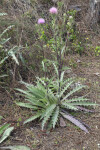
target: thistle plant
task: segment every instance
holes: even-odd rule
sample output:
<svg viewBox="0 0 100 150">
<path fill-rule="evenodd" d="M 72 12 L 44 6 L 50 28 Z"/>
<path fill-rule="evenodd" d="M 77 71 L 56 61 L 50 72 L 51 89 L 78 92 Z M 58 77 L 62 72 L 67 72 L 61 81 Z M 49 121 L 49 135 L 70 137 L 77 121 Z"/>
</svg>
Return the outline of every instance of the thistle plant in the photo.
<svg viewBox="0 0 100 150">
<path fill-rule="evenodd" d="M 33 110 L 34 115 L 30 118 L 29 118 L 23 123 L 25 124 L 32 121 L 36 119 L 40 119 L 41 122 L 42 120 L 42 130 L 46 127 L 51 128 L 55 128 L 58 123 L 59 125 L 60 118 L 61 116 L 66 119 L 70 121 L 83 130 L 88 133 L 88 130 L 86 125 L 80 121 L 78 120 L 69 113 L 71 111 L 75 111 L 81 112 L 79 111 L 93 112 L 86 107 L 91 106 L 95 106 L 96 104 L 88 101 L 90 100 L 88 99 L 83 96 L 78 97 L 76 93 L 85 88 L 87 87 L 83 85 L 78 85 L 71 88 L 71 87 L 75 82 L 76 81 L 72 78 L 64 79 L 65 70 L 63 70 L 63 63 L 64 51 L 67 47 L 67 41 L 63 41 L 63 37 L 62 37 L 65 25 L 66 18 L 66 14 L 62 14 L 63 18 L 62 20 L 62 18 L 58 16 L 60 10 L 54 7 L 52 7 L 49 11 L 51 16 L 52 22 L 51 20 L 50 25 L 52 29 L 52 36 L 47 42 L 47 43 L 51 42 L 50 49 L 51 47 L 51 54 L 53 49 L 54 53 L 54 59 L 53 61 L 49 60 L 46 60 L 53 65 L 55 71 L 55 75 L 54 77 L 49 79 L 47 75 L 47 71 L 48 71 L 46 63 L 46 61 L 42 61 L 42 64 L 44 73 L 44 77 L 42 78 L 37 77 L 37 80 L 35 85 L 26 83 L 22 81 L 20 82 L 25 85 L 27 89 L 26 90 L 18 89 L 17 90 L 22 93 L 21 95 L 25 97 L 26 103 L 20 102 L 16 102 L 16 104 L 22 107 L 25 107 Z M 59 24 L 60 20 L 61 22 L 61 27 Z"/>
<path fill-rule="evenodd" d="M 34 112 L 34 114 L 31 118 L 27 119 L 24 123 L 25 124 L 34 120 L 38 118 L 40 118 L 41 121 L 42 119 L 42 130 L 43 130 L 47 122 L 49 128 L 55 128 L 55 127 L 59 121 L 60 116 L 61 116 L 69 120 L 80 128 L 86 132 L 88 132 L 88 131 L 85 125 L 75 118 L 70 114 L 69 115 L 69 110 L 74 111 L 81 111 L 92 112 L 92 111 L 86 108 L 82 107 L 83 106 L 95 106 L 96 104 L 89 102 L 89 99 L 88 99 L 83 96 L 78 97 L 76 96 L 73 97 L 74 94 L 79 91 L 83 88 L 86 88 L 86 86 L 82 85 L 76 86 L 72 89 L 71 90 L 71 86 L 75 81 L 71 78 L 66 79 L 68 80 L 64 80 L 64 72 L 61 73 L 60 80 L 59 79 L 59 71 L 56 66 L 57 65 L 53 64 L 55 68 L 56 72 L 56 76 L 55 79 L 41 78 L 37 77 L 36 85 L 29 84 L 24 82 L 20 82 L 22 83 L 26 86 L 27 90 L 17 89 L 18 91 L 22 93 L 21 95 L 25 97 L 25 100 L 29 103 L 17 102 L 16 103 L 16 104 L 22 107 L 24 107 L 32 109 Z"/>
</svg>

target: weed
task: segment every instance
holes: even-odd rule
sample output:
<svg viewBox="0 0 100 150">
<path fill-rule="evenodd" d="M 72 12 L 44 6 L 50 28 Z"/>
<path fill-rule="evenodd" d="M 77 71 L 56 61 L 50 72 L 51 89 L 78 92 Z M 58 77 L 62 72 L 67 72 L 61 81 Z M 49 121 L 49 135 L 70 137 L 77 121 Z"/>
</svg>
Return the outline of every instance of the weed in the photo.
<svg viewBox="0 0 100 150">
<path fill-rule="evenodd" d="M 100 46 L 96 46 L 95 50 L 93 51 L 95 51 L 95 55 L 98 56 L 100 55 Z"/>
<path fill-rule="evenodd" d="M 56 125 L 57 125 L 59 121 L 59 117 L 61 116 L 66 119 L 70 121 L 83 130 L 88 133 L 88 131 L 86 127 L 86 125 L 72 116 L 73 115 L 69 114 L 69 110 L 74 111 L 85 111 L 90 112 L 92 111 L 80 106 L 94 106 L 97 104 L 89 102 L 88 103 L 88 99 L 83 96 L 80 97 L 73 95 L 82 89 L 87 87 L 86 86 L 79 84 L 75 86 L 71 89 L 71 85 L 75 82 L 73 78 L 64 79 L 65 70 L 63 70 L 63 63 L 64 53 L 66 49 L 67 45 L 67 41 L 64 41 L 62 36 L 64 31 L 65 23 L 67 17 L 66 14 L 61 15 L 64 17 L 60 18 L 59 16 L 58 9 L 53 7 L 49 10 L 50 12 L 51 19 L 50 26 L 52 30 L 52 34 L 49 38 L 46 34 L 47 26 L 45 25 L 46 21 L 42 18 L 39 19 L 37 29 L 40 29 L 37 31 L 41 31 L 43 32 L 39 32 L 39 39 L 43 41 L 43 44 L 50 46 L 51 50 L 51 53 L 53 53 L 54 62 L 45 58 L 44 48 L 43 51 L 43 56 L 44 60 L 42 61 L 42 65 L 44 73 L 44 77 L 42 78 L 37 77 L 37 80 L 35 85 L 29 84 L 22 81 L 21 83 L 25 85 L 27 89 L 28 90 L 16 89 L 23 94 L 21 95 L 24 96 L 26 101 L 28 101 L 28 103 L 16 102 L 17 105 L 28 108 L 33 109 L 35 115 L 28 119 L 23 123 L 25 124 L 39 118 L 42 122 L 42 131 L 47 125 L 50 130 L 53 126 L 54 129 Z M 54 68 L 55 72 L 54 71 L 55 76 L 54 77 L 49 79 L 48 76 L 48 67 L 51 63 Z M 69 18 L 69 28 L 73 23 L 73 18 L 71 15 Z M 61 22 L 60 27 L 59 25 L 59 21 Z"/>
</svg>

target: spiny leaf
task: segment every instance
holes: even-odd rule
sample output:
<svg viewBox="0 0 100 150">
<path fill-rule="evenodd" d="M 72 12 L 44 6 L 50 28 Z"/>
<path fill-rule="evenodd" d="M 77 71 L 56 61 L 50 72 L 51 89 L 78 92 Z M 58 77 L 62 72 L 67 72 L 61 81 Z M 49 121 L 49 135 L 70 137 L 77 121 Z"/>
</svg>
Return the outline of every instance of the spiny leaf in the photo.
<svg viewBox="0 0 100 150">
<path fill-rule="evenodd" d="M 65 71 L 64 70 L 61 74 L 60 81 L 61 83 L 63 80 Z"/>
<path fill-rule="evenodd" d="M 62 100 L 63 101 L 68 98 L 68 97 L 81 89 L 87 87 L 83 85 L 82 85 L 80 86 L 79 86 L 75 88 L 66 95 Z"/>
<path fill-rule="evenodd" d="M 61 87 L 65 87 L 66 85 L 67 84 L 71 81 L 75 82 L 74 81 L 74 79 L 72 78 L 68 78 L 68 79 L 63 81 L 62 83 L 61 81 Z"/>
<path fill-rule="evenodd" d="M 78 97 L 76 98 L 75 98 L 64 100 L 64 102 L 69 102 L 67 103 L 73 102 L 84 101 L 88 101 L 89 99 L 82 97 Z"/>
<path fill-rule="evenodd" d="M 7 138 L 8 138 L 8 137 L 14 129 L 14 127 L 8 127 L 10 128 L 6 129 L 2 136 L 0 140 L 0 144 L 1 143 Z"/>
<path fill-rule="evenodd" d="M 44 104 L 38 99 L 40 98 L 36 98 L 34 94 L 30 93 L 28 92 L 30 91 L 26 91 L 21 89 L 15 89 L 18 91 L 24 94 L 23 96 L 24 96 L 28 99 L 24 99 L 32 103 L 32 105 L 41 106 L 39 107 L 44 107 Z"/>
<path fill-rule="evenodd" d="M 0 13 L 0 17 L 8 14 L 6 13 Z"/>
<path fill-rule="evenodd" d="M 65 46 L 64 46 L 61 51 L 61 54 L 62 56 L 65 50 Z"/>
<path fill-rule="evenodd" d="M 3 39 L 5 38 L 1 39 L 0 44 L 3 45 L 8 42 L 11 38 Z"/>
<path fill-rule="evenodd" d="M 46 85 L 46 84 L 41 78 L 37 77 L 37 81 L 38 79 L 45 87 Z"/>
<path fill-rule="evenodd" d="M 20 51 L 19 56 L 19 57 L 24 66 L 25 67 L 26 67 L 25 60 Z"/>
<path fill-rule="evenodd" d="M 18 66 L 19 64 L 17 57 L 16 57 L 14 52 L 12 52 L 14 51 L 10 52 L 10 54 L 12 58 L 16 63 Z"/>
<path fill-rule="evenodd" d="M 57 67 L 55 63 L 53 63 L 54 68 L 57 75 L 58 76 L 59 75 Z"/>
<path fill-rule="evenodd" d="M 0 38 L 8 31 L 14 27 L 14 25 L 11 25 L 5 29 L 0 36 Z"/>
<path fill-rule="evenodd" d="M 44 127 L 45 124 L 52 114 L 56 106 L 56 104 L 53 104 L 51 105 L 47 108 L 45 112 L 43 121 L 42 122 L 42 129 L 43 131 Z"/>
<path fill-rule="evenodd" d="M 25 124 L 34 120 L 40 117 L 41 115 L 42 114 L 37 114 L 31 117 L 25 121 L 24 120 L 24 124 Z"/>
<path fill-rule="evenodd" d="M 45 106 L 42 100 L 44 99 L 36 100 L 28 98 L 24 100 L 26 100 L 27 101 L 31 103 L 32 103 L 33 106 L 45 108 Z M 28 96 L 27 95 L 27 97 L 28 97 Z"/>
<path fill-rule="evenodd" d="M 51 104 L 53 105 L 48 106 L 45 112 L 45 117 L 50 111 L 51 113 L 52 109 L 53 111 L 56 106 L 56 104 Z"/>
<path fill-rule="evenodd" d="M 77 103 L 72 103 L 74 106 L 77 105 L 90 106 L 96 106 L 97 104 L 96 103 L 86 102 L 75 102 Z"/>
<path fill-rule="evenodd" d="M 30 94 L 29 91 L 24 90 L 16 88 L 16 90 L 26 95 L 23 96 L 30 96 L 33 100 L 35 98 L 33 94 L 32 96 L 31 92 Z"/>
<path fill-rule="evenodd" d="M 40 98 L 44 98 L 45 94 L 43 90 L 42 90 L 37 87 L 27 87 L 30 93 L 34 95 L 35 97 L 39 99 Z"/>
<path fill-rule="evenodd" d="M 57 107 L 53 113 L 52 120 L 53 128 L 55 128 L 55 126 L 58 120 L 59 114 L 59 106 L 57 106 Z"/>
<path fill-rule="evenodd" d="M 27 83 L 21 80 L 20 83 L 25 85 L 26 87 L 29 86 L 34 87 L 34 85 L 32 84 Z"/>
<path fill-rule="evenodd" d="M 70 86 L 73 82 L 74 81 L 72 81 L 68 83 L 62 91 L 61 90 L 60 97 L 64 94 L 64 93 Z"/>
<path fill-rule="evenodd" d="M 30 148 L 26 146 L 22 146 L 18 145 L 20 146 L 10 146 L 4 147 L 0 147 L 0 149 L 4 149 L 17 150 L 30 150 Z"/>
<path fill-rule="evenodd" d="M 5 58 L 1 60 L 0 63 L 0 64 L 4 63 L 5 60 L 8 59 L 8 56 L 5 56 L 7 57 L 3 57 Z"/>
<path fill-rule="evenodd" d="M 42 66 L 44 72 L 45 70 L 45 68 L 44 61 L 42 61 Z"/>
<path fill-rule="evenodd" d="M 37 109 L 37 107 L 32 105 L 29 103 L 16 102 L 16 104 L 22 107 L 30 108 L 35 109 Z"/>
<path fill-rule="evenodd" d="M 7 77 L 9 75 L 3 74 L 5 75 L 1 75 L 0 78 Z"/>
<path fill-rule="evenodd" d="M 73 102 L 72 104 L 68 103 L 64 103 L 63 101 L 62 105 L 66 107 L 66 108 L 72 110 L 76 110 L 74 111 L 78 110 L 77 107 L 73 106 Z"/>
<path fill-rule="evenodd" d="M 4 130 L 8 128 L 10 125 L 11 124 L 4 124 L 6 125 L 2 125 L 0 128 L 0 136 L 4 131 Z"/>
</svg>

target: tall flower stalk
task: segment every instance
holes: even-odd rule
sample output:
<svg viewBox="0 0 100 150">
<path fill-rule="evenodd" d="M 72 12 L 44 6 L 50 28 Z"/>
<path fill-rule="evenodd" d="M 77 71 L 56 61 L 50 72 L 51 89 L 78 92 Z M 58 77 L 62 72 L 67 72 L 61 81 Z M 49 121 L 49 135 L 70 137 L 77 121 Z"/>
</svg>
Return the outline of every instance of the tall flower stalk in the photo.
<svg viewBox="0 0 100 150">
<path fill-rule="evenodd" d="M 59 13 L 57 8 L 53 7 L 49 10 L 49 11 L 51 15 L 52 19 L 52 28 L 55 44 L 54 42 L 55 46 L 56 59 L 58 71 L 58 81 L 59 79 L 58 83 L 59 81 L 58 95 L 60 95 L 61 88 L 60 81 L 61 75 L 63 64 L 61 51 L 61 47 L 60 47 L 58 42 L 60 42 L 62 45 L 62 30 L 64 29 L 59 30 L 58 25 L 59 20 L 58 13 Z M 60 41 L 57 40 L 57 37 L 60 38 Z M 59 103 L 60 101 L 60 96 L 59 98 Z"/>
</svg>

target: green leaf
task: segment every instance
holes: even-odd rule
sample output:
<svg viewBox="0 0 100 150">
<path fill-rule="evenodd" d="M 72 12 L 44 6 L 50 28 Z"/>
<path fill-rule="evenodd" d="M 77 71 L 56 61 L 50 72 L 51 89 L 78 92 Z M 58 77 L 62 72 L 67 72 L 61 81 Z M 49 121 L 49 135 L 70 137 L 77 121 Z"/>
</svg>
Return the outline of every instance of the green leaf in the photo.
<svg viewBox="0 0 100 150">
<path fill-rule="evenodd" d="M 30 148 L 26 146 L 22 146 L 18 145 L 20 146 L 10 146 L 4 147 L 0 147 L 0 149 L 4 149 L 17 150 L 30 150 Z"/>
<path fill-rule="evenodd" d="M 19 53 L 19 57 L 25 68 L 25 60 L 21 53 Z"/>
<path fill-rule="evenodd" d="M 64 70 L 61 74 L 60 81 L 61 83 L 63 80 L 65 71 Z"/>
<path fill-rule="evenodd" d="M 77 105 L 90 106 L 94 106 L 98 105 L 98 104 L 90 102 L 75 102 L 77 103 L 72 103 L 74 106 Z"/>
<path fill-rule="evenodd" d="M 15 89 L 18 91 L 22 93 L 24 94 L 22 95 L 21 93 L 20 95 L 24 96 L 29 99 L 26 100 L 30 102 L 34 105 L 37 104 L 38 101 L 37 100 L 34 95 L 31 94 L 27 91 L 20 89 Z"/>
<path fill-rule="evenodd" d="M 64 93 L 70 86 L 74 81 L 72 81 L 68 83 L 61 92 L 60 95 L 60 97 L 62 97 Z M 66 96 L 65 95 L 65 97 L 66 97 Z M 63 99 L 64 99 L 64 98 L 63 97 Z"/>
<path fill-rule="evenodd" d="M 16 63 L 18 66 L 19 64 L 18 60 L 13 51 L 11 52 L 10 53 L 10 54 L 12 58 Z"/>
<path fill-rule="evenodd" d="M 8 57 L 7 55 L 5 58 L 0 61 L 0 64 L 4 63 L 5 60 L 9 58 Z"/>
<path fill-rule="evenodd" d="M 65 50 L 65 46 L 64 46 L 61 51 L 61 56 L 63 54 Z"/>
<path fill-rule="evenodd" d="M 37 114 L 31 117 L 25 121 L 24 120 L 24 124 L 25 124 L 34 120 L 40 117 L 41 115 L 42 114 Z"/>
<path fill-rule="evenodd" d="M 36 87 L 27 87 L 30 93 L 34 95 L 36 98 L 41 99 L 45 97 L 45 95 L 44 91 Z"/>
<path fill-rule="evenodd" d="M 33 104 L 28 103 L 16 102 L 16 104 L 22 107 L 30 108 L 35 109 L 37 109 L 37 107 L 32 105 Z"/>
<path fill-rule="evenodd" d="M 43 60 L 42 62 L 42 66 L 44 73 L 45 71 L 45 66 Z"/>
<path fill-rule="evenodd" d="M 55 63 L 53 61 L 53 64 L 55 71 L 57 75 L 58 76 L 59 76 L 58 69 Z"/>
<path fill-rule="evenodd" d="M 14 127 L 8 127 L 10 128 L 6 129 L 2 136 L 0 140 L 0 144 L 1 143 L 7 138 L 8 138 L 8 137 L 14 129 Z"/>
<path fill-rule="evenodd" d="M 61 68 L 63 69 L 61 70 L 65 71 L 70 69 L 72 69 L 66 66 Z"/>
<path fill-rule="evenodd" d="M 42 129 L 43 131 L 44 127 L 45 124 L 52 114 L 56 106 L 56 104 L 53 104 L 51 105 L 47 108 L 45 112 L 43 121 L 42 122 Z"/>
<path fill-rule="evenodd" d="M 9 75 L 3 74 L 5 75 L 1 75 L 0 78 L 7 77 Z"/>
<path fill-rule="evenodd" d="M 45 116 L 49 114 L 51 111 L 55 109 L 56 105 L 57 104 L 53 104 L 49 106 L 48 106 L 45 112 Z"/>
<path fill-rule="evenodd" d="M 75 82 L 74 81 L 74 79 L 72 78 L 68 78 L 68 79 L 63 81 L 62 83 L 61 81 L 61 87 L 65 87 L 66 85 L 67 84 L 71 81 Z"/>
<path fill-rule="evenodd" d="M 0 128 L 0 136 L 4 131 L 4 130 L 8 128 L 10 125 L 11 124 L 4 124 L 6 125 L 2 125 Z"/>
<path fill-rule="evenodd" d="M 64 100 L 64 102 L 69 102 L 67 103 L 73 102 L 86 101 L 90 100 L 89 99 L 82 97 L 78 97 L 76 98 L 75 98 Z"/>
<path fill-rule="evenodd" d="M 0 17 L 8 14 L 6 13 L 0 13 Z"/>
<path fill-rule="evenodd" d="M 63 101 L 76 92 L 83 88 L 86 88 L 86 86 L 82 85 L 80 86 L 79 86 L 75 88 L 66 95 L 62 100 Z"/>
<path fill-rule="evenodd" d="M 38 77 L 37 76 L 37 80 L 41 82 L 45 87 L 46 85 L 46 84 L 43 79 L 42 79 Z"/>
<path fill-rule="evenodd" d="M 73 102 L 72 104 L 68 103 L 64 103 L 63 101 L 62 105 L 66 107 L 66 108 L 72 110 L 76 110 L 74 111 L 78 110 L 77 107 L 73 106 Z"/>
<path fill-rule="evenodd" d="M 19 64 L 17 57 L 16 58 L 15 53 L 17 53 L 22 47 L 15 46 L 9 50 L 8 55 L 12 57 L 12 58 L 16 63 L 16 64 L 20 65 Z"/>
<path fill-rule="evenodd" d="M 59 106 L 57 106 L 57 107 L 53 113 L 52 120 L 53 128 L 55 128 L 55 126 L 58 120 L 59 114 Z"/>
<path fill-rule="evenodd" d="M 1 46 L 2 45 L 8 42 L 11 38 L 4 39 L 4 37 L 0 42 Z"/>
<path fill-rule="evenodd" d="M 5 29 L 0 36 L 0 38 L 8 31 L 14 27 L 14 25 L 11 25 Z"/>
</svg>

